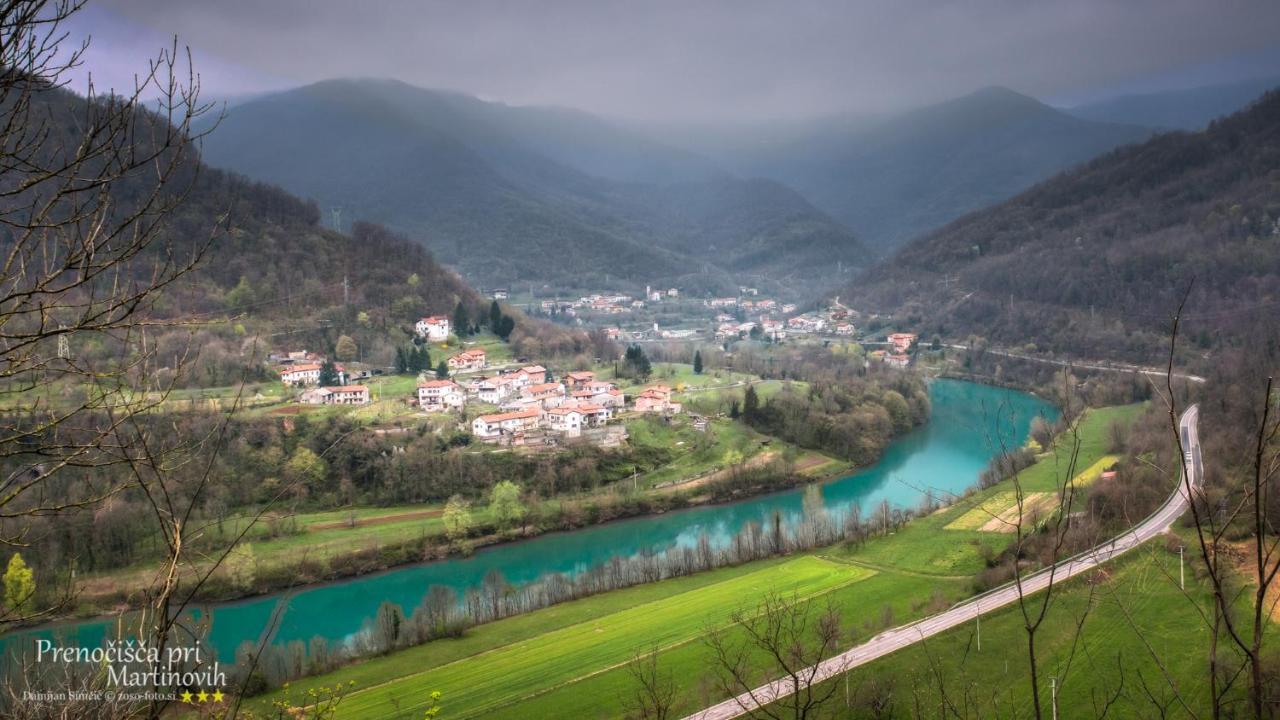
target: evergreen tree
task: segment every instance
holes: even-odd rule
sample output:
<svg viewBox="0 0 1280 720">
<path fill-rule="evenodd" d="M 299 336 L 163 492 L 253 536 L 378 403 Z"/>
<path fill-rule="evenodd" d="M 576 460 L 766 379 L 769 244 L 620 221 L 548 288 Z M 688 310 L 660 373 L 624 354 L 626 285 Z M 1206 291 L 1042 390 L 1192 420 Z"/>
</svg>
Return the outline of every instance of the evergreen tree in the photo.
<svg viewBox="0 0 1280 720">
<path fill-rule="evenodd" d="M 456 306 L 453 315 L 453 320 L 454 332 L 460 337 L 469 335 L 470 326 L 468 312 L 463 304 L 460 300 Z"/>
<path fill-rule="evenodd" d="M 429 350 L 425 347 L 420 347 L 414 346 L 407 352 L 408 368 L 409 372 L 415 374 L 431 369 Z"/>
<path fill-rule="evenodd" d="M 502 313 L 499 305 L 496 299 L 492 301 L 489 311 L 489 326 L 491 330 L 496 333 L 501 323 Z"/>
<path fill-rule="evenodd" d="M 494 330 L 504 341 L 508 340 L 515 327 L 515 323 L 514 319 L 504 314 L 500 316 L 499 326 Z"/>
<path fill-rule="evenodd" d="M 753 386 L 748 385 L 744 395 L 742 413 L 743 419 L 750 423 L 757 419 L 759 410 L 759 398 Z"/>
<path fill-rule="evenodd" d="M 703 362 L 700 350 L 694 352 L 695 354 L 693 360 L 693 372 L 700 375 L 703 371 Z"/>
<path fill-rule="evenodd" d="M 447 379 L 449 376 L 449 370 L 446 361 L 441 360 L 437 366 L 435 372 L 437 379 Z"/>
<path fill-rule="evenodd" d="M 406 356 L 406 352 L 403 348 L 397 347 L 395 353 L 394 369 L 396 374 L 405 374 L 409 372 L 409 362 Z M 412 349 L 410 352 L 414 352 Z"/>
<path fill-rule="evenodd" d="M 623 365 L 623 373 L 642 381 L 647 379 L 651 373 L 651 364 L 643 350 L 638 344 L 632 344 L 625 350 Z"/>
<path fill-rule="evenodd" d="M 321 365 L 318 384 L 322 387 L 336 386 L 340 382 L 337 370 L 335 365 L 331 360 L 327 360 Z"/>
<path fill-rule="evenodd" d="M 738 419 L 740 416 L 740 405 L 737 400 L 733 400 L 730 406 L 729 415 L 731 419 Z"/>
</svg>

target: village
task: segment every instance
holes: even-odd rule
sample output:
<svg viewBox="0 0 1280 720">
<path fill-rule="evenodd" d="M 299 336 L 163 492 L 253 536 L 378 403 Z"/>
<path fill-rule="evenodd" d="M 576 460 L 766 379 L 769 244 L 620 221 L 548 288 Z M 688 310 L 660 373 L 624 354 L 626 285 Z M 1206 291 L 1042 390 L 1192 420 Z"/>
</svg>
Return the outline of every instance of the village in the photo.
<svg viewBox="0 0 1280 720">
<path fill-rule="evenodd" d="M 880 345 L 884 348 L 870 351 L 867 357 L 894 367 L 907 367 L 910 363 L 910 353 L 918 339 L 914 333 L 890 333 L 881 341 L 873 340 L 867 332 L 860 333 L 855 323 L 858 314 L 834 298 L 824 308 L 801 312 L 796 304 L 761 296 L 757 287 L 739 286 L 737 295 L 713 297 L 698 300 L 690 299 L 677 288 L 658 290 L 646 287 L 644 300 L 617 293 L 595 293 L 572 300 L 542 300 L 537 309 L 551 319 L 579 326 L 600 327 L 609 339 L 633 342 L 651 342 L 667 340 L 715 341 L 722 344 L 746 339 L 776 342 L 788 340 L 827 339 L 859 340 L 864 345 Z M 495 298 L 508 298 L 507 290 L 493 292 Z M 631 316 L 632 322 L 621 322 L 618 316 Z"/>
<path fill-rule="evenodd" d="M 378 399 L 397 399 L 421 416 L 440 418 L 482 442 L 508 447 L 538 447 L 573 440 L 615 447 L 628 437 L 622 418 L 649 415 L 669 417 L 683 412 L 672 385 L 661 383 L 629 388 L 631 394 L 590 370 L 569 370 L 557 377 L 542 364 L 494 361 L 484 346 L 458 346 L 451 319 L 443 314 L 420 318 L 412 327 L 418 343 L 445 349 L 451 342 L 458 348 L 435 368 L 423 368 L 415 387 L 391 397 L 374 398 L 368 385 L 358 383 L 383 371 L 331 363 L 328 378 L 323 377 L 326 358 L 306 351 L 285 352 L 271 356 L 282 385 L 295 393 L 300 406 L 366 406 Z M 900 368 L 909 367 L 918 340 L 916 334 L 897 332 L 879 336 L 885 339 L 859 338 L 855 320 L 863 320 L 835 298 L 820 309 L 798 312 L 797 305 L 759 296 L 757 289 L 743 286 L 738 295 L 683 301 L 679 289 L 646 290 L 643 301 L 623 294 L 592 294 L 572 301 L 544 300 L 539 307 L 558 321 L 601 328 L 609 339 L 632 343 L 663 341 L 712 341 L 726 348 L 738 340 L 772 343 L 843 340 L 868 346 L 866 360 Z M 644 329 L 625 329 L 611 322 L 611 317 L 657 306 L 679 309 L 683 318 L 692 314 L 704 327 L 661 328 L 657 322 Z M 490 291 L 495 301 L 509 298 L 507 290 Z"/>
<path fill-rule="evenodd" d="M 615 446 L 627 438 L 624 426 L 613 423 L 621 414 L 672 416 L 682 412 L 681 404 L 673 399 L 674 389 L 666 384 L 652 384 L 627 397 L 614 383 L 597 379 L 593 371 L 569 371 L 556 381 L 546 367 L 532 363 L 492 367 L 486 349 L 474 346 L 455 353 L 442 362 L 448 373 L 431 372 L 421 375 L 413 393 L 397 398 L 423 415 L 453 418 L 479 441 L 508 447 L 551 445 L 563 440 L 580 438 L 601 446 Z M 369 385 L 348 383 L 351 378 L 372 376 L 366 368 L 351 373 L 342 364 L 331 364 L 332 382 L 322 382 L 326 358 L 303 350 L 273 355 L 281 383 L 295 394 L 301 405 L 352 406 L 369 405 L 373 400 Z M 448 316 L 429 316 L 418 321 L 413 328 L 421 341 L 442 344 L 449 341 L 453 330 Z"/>
</svg>

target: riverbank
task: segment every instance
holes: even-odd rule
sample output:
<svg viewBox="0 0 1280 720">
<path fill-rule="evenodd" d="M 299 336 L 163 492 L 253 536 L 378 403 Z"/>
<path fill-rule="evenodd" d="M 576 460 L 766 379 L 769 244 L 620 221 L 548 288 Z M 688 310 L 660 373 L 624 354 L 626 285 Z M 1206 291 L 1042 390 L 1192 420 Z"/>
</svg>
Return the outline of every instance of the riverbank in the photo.
<svg viewBox="0 0 1280 720">
<path fill-rule="evenodd" d="M 469 556 L 429 563 L 418 563 L 344 581 L 301 588 L 284 595 L 270 595 L 212 607 L 212 624 L 207 643 L 224 659 L 232 658 L 241 642 L 258 642 L 266 628 L 277 646 L 318 636 L 330 643 L 344 643 L 357 634 L 385 601 L 410 609 L 418 607 L 428 587 L 441 586 L 460 597 L 494 572 L 516 587 L 558 574 L 571 576 L 619 557 L 624 558 L 691 546 L 705 537 L 711 545 L 724 548 L 747 523 L 760 523 L 780 513 L 787 524 L 804 514 L 804 493 L 792 490 L 727 503 L 709 504 L 486 547 Z M 987 386 L 940 380 L 929 386 L 934 420 L 894 441 L 875 465 L 822 485 L 821 502 L 838 517 L 861 505 L 866 518 L 882 506 L 899 509 L 918 507 L 928 492 L 959 495 L 972 485 L 999 446 L 1022 443 L 1033 418 L 1046 413 L 1051 421 L 1057 416 L 1054 408 L 1030 396 Z M 98 643 L 112 625 L 105 619 L 63 625 L 60 629 L 82 643 Z"/>
<path fill-rule="evenodd" d="M 484 508 L 473 509 L 477 521 L 465 541 L 449 541 L 441 518 L 442 506 L 401 506 L 387 509 L 361 508 L 308 514 L 315 522 L 301 521 L 302 530 L 276 539 L 249 543 L 256 556 L 252 588 L 238 588 L 224 583 L 216 573 L 192 601 L 198 604 L 244 601 L 329 583 L 369 576 L 415 564 L 469 556 L 478 550 L 527 541 L 546 534 L 572 532 L 617 521 L 660 515 L 675 510 L 714 505 L 785 490 L 806 484 L 829 482 L 858 469 L 851 464 L 814 451 L 799 451 L 792 472 L 783 472 L 774 464 L 783 462 L 779 451 L 770 451 L 772 461 L 763 463 L 751 458 L 737 466 L 698 475 L 683 481 L 630 492 L 624 483 L 601 492 L 543 500 L 530 509 L 530 518 L 522 527 L 499 531 Z M 142 567 L 81 579 L 76 607 L 29 629 L 137 611 L 143 601 L 137 589 L 147 587 L 158 567 Z M 270 545 L 301 549 L 297 558 L 267 566 L 260 558 L 284 554 Z M 186 582 L 193 584 L 207 571 L 207 565 L 185 565 L 179 571 Z M 309 553 L 317 542 L 338 548 L 333 554 Z"/>
</svg>

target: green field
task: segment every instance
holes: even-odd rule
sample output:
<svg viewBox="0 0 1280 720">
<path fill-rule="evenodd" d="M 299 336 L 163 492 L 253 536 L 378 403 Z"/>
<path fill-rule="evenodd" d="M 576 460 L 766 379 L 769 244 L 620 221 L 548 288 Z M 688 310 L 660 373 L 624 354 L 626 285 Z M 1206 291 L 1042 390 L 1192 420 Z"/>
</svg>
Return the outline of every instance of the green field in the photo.
<svg viewBox="0 0 1280 720">
<path fill-rule="evenodd" d="M 1207 717 L 1208 668 L 1206 658 L 1209 635 L 1201 613 L 1210 613 L 1210 591 L 1189 569 L 1186 596 L 1178 588 L 1178 555 L 1165 550 L 1158 539 L 1101 569 L 1064 583 L 1055 595 L 1048 618 L 1036 637 L 1044 716 L 1049 717 L 1049 677 L 1057 677 L 1059 718 L 1098 717 L 1103 699 L 1120 691 L 1108 717 L 1129 718 L 1160 717 L 1141 686 L 1144 682 L 1155 696 L 1171 701 L 1171 717 L 1188 717 L 1171 693 L 1173 686 L 1199 715 Z M 944 686 L 951 702 L 969 707 L 965 717 L 1030 717 L 1032 707 L 1026 633 L 1023 618 L 1015 605 L 982 617 L 980 651 L 977 646 L 976 623 L 949 631 L 849 673 L 854 699 L 878 682 L 892 691 L 894 716 L 912 716 L 913 707 L 939 708 Z M 1152 653 L 1160 657 L 1165 669 L 1157 666 Z"/>
<path fill-rule="evenodd" d="M 743 607 L 743 598 L 757 597 L 768 590 L 807 599 L 872 578 L 874 571 L 804 555 L 703 586 L 634 605 L 586 621 L 553 629 L 528 639 L 501 645 L 484 653 L 437 665 L 431 662 L 393 680 L 354 692 L 342 702 L 341 717 L 386 717 L 392 710 L 412 712 L 424 707 L 429 692 L 439 689 L 448 699 L 449 718 L 486 717 L 499 708 L 519 704 L 550 689 L 575 684 L 626 663 L 638 648 L 655 647 L 669 649 L 696 641 L 708 628 L 725 626 L 733 612 Z M 341 670 L 328 678 L 329 682 L 345 682 L 353 678 Z"/>
</svg>

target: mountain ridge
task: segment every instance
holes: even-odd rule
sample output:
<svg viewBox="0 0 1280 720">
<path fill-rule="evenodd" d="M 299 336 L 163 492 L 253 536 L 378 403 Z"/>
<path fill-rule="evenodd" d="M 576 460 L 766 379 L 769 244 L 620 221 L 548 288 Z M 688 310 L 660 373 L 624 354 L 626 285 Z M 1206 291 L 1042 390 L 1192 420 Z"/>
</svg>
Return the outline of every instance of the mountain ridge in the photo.
<svg viewBox="0 0 1280 720">
<path fill-rule="evenodd" d="M 1006 87 L 991 86 L 948 100 L 887 117 L 831 119 L 773 137 L 760 136 L 755 142 L 740 141 L 735 148 L 720 148 L 712 157 L 742 175 L 773 178 L 789 186 L 859 235 L 875 253 L 886 253 L 918 235 L 941 226 L 966 213 L 1003 200 L 1060 171 L 1086 161 L 1117 146 L 1147 138 L 1151 129 L 1082 120 Z"/>
<path fill-rule="evenodd" d="M 517 280 L 585 288 L 619 280 L 637 286 L 678 277 L 709 293 L 733 287 L 742 272 L 769 280 L 808 271 L 836 281 L 831 267 L 865 265 L 871 255 L 850 231 L 781 183 L 753 183 L 692 160 L 686 151 L 672 150 L 625 180 L 592 175 L 571 163 L 612 162 L 608 159 L 582 160 L 599 145 L 598 139 L 557 151 L 568 130 L 547 138 L 547 126 L 530 130 L 524 115 L 463 95 L 425 90 L 394 81 L 361 82 L 334 79 L 254 100 L 230 110 L 204 146 L 211 162 L 279 185 L 327 206 L 340 205 L 354 216 L 376 220 L 419 238 L 442 259 L 479 283 L 507 284 Z M 717 253 L 706 253 L 706 244 L 687 242 L 695 228 L 720 238 Z M 666 147 L 640 138 L 631 149 L 615 149 L 615 154 L 649 157 L 651 147 Z M 679 191 L 683 205 L 701 205 L 691 218 L 675 211 L 666 196 Z M 678 168 L 661 172 L 667 181 L 651 183 L 654 168 L 666 164 Z M 778 209 L 777 216 L 753 211 L 761 207 Z M 590 121 L 599 134 L 605 122 Z M 803 252 L 790 252 L 797 241 Z M 546 110 L 522 108 L 519 113 Z"/>
</svg>

